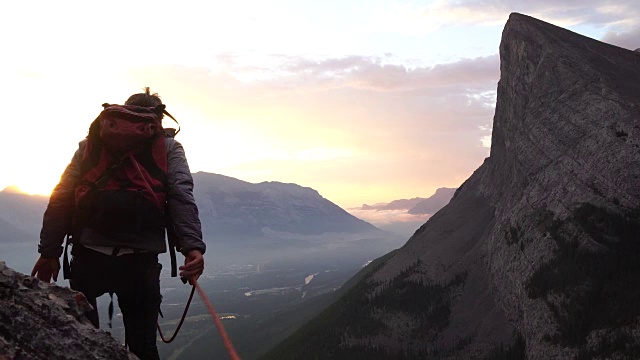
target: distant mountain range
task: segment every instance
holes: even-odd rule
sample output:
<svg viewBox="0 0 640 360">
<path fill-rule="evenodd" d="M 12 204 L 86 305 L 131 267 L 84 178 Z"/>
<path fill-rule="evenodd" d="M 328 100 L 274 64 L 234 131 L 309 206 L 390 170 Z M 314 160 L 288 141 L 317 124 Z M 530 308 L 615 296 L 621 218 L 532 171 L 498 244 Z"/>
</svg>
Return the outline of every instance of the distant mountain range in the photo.
<svg viewBox="0 0 640 360">
<path fill-rule="evenodd" d="M 215 249 L 236 250 L 257 256 L 263 253 L 268 256 L 287 248 L 293 248 L 301 250 L 349 247 L 358 245 L 362 250 L 371 250 L 378 255 L 402 245 L 402 238 L 379 229 L 367 222 L 357 218 L 323 197 L 315 190 L 297 185 L 274 182 L 250 183 L 227 176 L 202 172 L 193 174 L 195 185 L 194 195 L 199 208 L 205 241 Z M 49 197 L 25 195 L 8 188 L 0 192 L 0 243 L 30 242 L 37 243 L 43 216 Z"/>
<path fill-rule="evenodd" d="M 294 184 L 275 182 L 265 182 L 254 184 L 223 175 L 200 172 L 193 174 L 196 186 L 194 194 L 198 205 L 205 232 L 212 237 L 222 237 L 228 234 L 254 236 L 272 235 L 278 233 L 282 234 L 317 235 L 325 233 L 378 233 L 379 229 L 372 225 L 353 216 L 335 204 L 321 196 L 316 190 Z"/>
<path fill-rule="evenodd" d="M 434 214 L 446 205 L 447 205 L 456 192 L 457 188 L 439 188 L 434 195 L 418 203 L 410 209 L 409 209 L 408 213 L 413 214 Z"/>
<path fill-rule="evenodd" d="M 390 210 L 407 210 L 408 213 L 413 214 L 433 214 L 446 205 L 454 195 L 456 188 L 440 188 L 436 190 L 435 194 L 427 198 L 422 198 L 418 197 L 410 199 L 401 199 L 392 201 L 388 203 L 379 203 L 372 205 L 363 204 L 360 210 L 377 210 L 381 211 Z"/>
<path fill-rule="evenodd" d="M 371 205 L 364 204 L 362 207 L 347 209 L 350 213 L 359 218 L 367 221 L 379 228 L 399 235 L 407 239 L 434 214 L 448 203 L 456 191 L 456 188 L 439 188 L 434 195 L 427 198 L 415 197 L 417 198 L 395 200 L 388 203 L 379 203 Z"/>
<path fill-rule="evenodd" d="M 354 216 L 320 195 L 316 190 L 295 184 L 272 182 L 251 183 L 223 175 L 201 172 L 193 174 L 195 185 L 194 195 L 199 209 L 206 241 L 229 244 L 243 238 L 243 245 L 247 242 L 262 241 L 266 244 L 269 239 L 312 238 L 318 239 L 322 234 L 333 233 L 333 237 L 351 238 L 364 234 L 379 238 L 391 237 L 397 246 L 403 245 L 396 235 L 391 235 L 368 222 Z M 44 212 L 48 202 L 48 197 L 23 194 L 12 188 L 8 188 L 0 192 L 0 243 L 15 242 L 37 242 Z M 404 210 L 411 214 L 432 214 L 445 205 L 453 195 L 456 189 L 440 188 L 432 197 L 396 200 L 386 204 L 363 205 L 362 209 L 375 210 Z M 419 226 L 421 222 L 411 223 L 411 234 Z"/>
</svg>

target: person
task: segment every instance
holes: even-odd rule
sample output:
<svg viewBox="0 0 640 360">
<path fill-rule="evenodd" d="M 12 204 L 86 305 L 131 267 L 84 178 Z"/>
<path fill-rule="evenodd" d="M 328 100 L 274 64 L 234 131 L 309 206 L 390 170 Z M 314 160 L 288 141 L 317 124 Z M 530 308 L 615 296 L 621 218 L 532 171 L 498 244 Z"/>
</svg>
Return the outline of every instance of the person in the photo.
<svg viewBox="0 0 640 360">
<path fill-rule="evenodd" d="M 131 351 L 142 359 L 159 359 L 156 343 L 156 326 L 161 300 L 159 280 L 161 265 L 158 261 L 158 254 L 167 251 L 164 236 L 164 226 L 171 227 L 178 239 L 177 249 L 185 256 L 184 265 L 179 267 L 181 277 L 192 283 L 203 273 L 205 248 L 197 208 L 193 195 L 193 181 L 182 145 L 171 136 L 164 136 L 164 147 L 161 151 L 166 151 L 166 187 L 162 195 L 166 195 L 165 210 L 171 216 L 166 224 L 164 219 L 151 219 L 152 222 L 162 221 L 162 233 L 134 234 L 128 230 L 112 231 L 123 219 L 100 219 L 104 214 L 94 214 L 92 221 L 86 221 L 92 214 L 86 214 L 87 209 L 79 209 L 77 197 L 85 175 L 90 171 L 86 164 L 90 148 L 101 155 L 97 139 L 92 146 L 92 131 L 101 117 L 93 123 L 86 139 L 80 142 L 79 147 L 51 195 L 43 220 L 38 250 L 40 254 L 31 274 L 44 282 L 57 281 L 60 265 L 60 255 L 67 250 L 62 247 L 66 235 L 72 233 L 72 258 L 70 266 L 71 275 L 70 284 L 72 289 L 83 292 L 94 309 L 86 315 L 95 327 L 99 328 L 99 319 L 96 307 L 96 298 L 106 293 L 115 293 L 123 316 L 126 341 Z M 144 108 L 148 109 L 159 108 L 157 115 L 161 122 L 164 106 L 158 94 L 151 94 L 149 88 L 145 88 L 145 92 L 131 95 L 123 108 L 132 109 Z M 90 226 L 91 222 L 108 223 L 108 227 Z M 158 216 L 153 210 L 145 213 L 145 217 Z"/>
</svg>

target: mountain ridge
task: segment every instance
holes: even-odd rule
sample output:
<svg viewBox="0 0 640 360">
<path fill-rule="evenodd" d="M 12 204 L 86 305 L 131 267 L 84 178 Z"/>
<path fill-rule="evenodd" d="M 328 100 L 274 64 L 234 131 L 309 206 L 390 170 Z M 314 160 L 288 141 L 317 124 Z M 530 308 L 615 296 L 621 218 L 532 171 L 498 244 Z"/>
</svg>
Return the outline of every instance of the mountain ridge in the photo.
<svg viewBox="0 0 640 360">
<path fill-rule="evenodd" d="M 298 358 L 301 350 L 332 348 L 330 359 L 346 359 L 355 354 L 366 354 L 371 358 L 407 359 L 433 357 L 464 359 L 632 358 L 640 349 L 640 310 L 622 305 L 640 302 L 640 295 L 634 292 L 640 285 L 640 263 L 637 235 L 640 231 L 640 54 L 591 39 L 525 15 L 513 13 L 505 25 L 500 46 L 501 69 L 490 156 L 458 189 L 450 202 L 418 229 L 408 242 L 357 286 L 350 296 L 339 300 L 342 310 L 332 315 L 325 312 L 311 322 L 308 338 L 276 348 L 266 358 Z"/>
<path fill-rule="evenodd" d="M 400 246 L 406 238 L 380 229 L 369 223 L 352 215 L 322 196 L 314 189 L 295 184 L 267 181 L 255 184 L 223 175 L 201 172 L 193 173 L 194 181 L 194 197 L 199 208 L 204 240 L 212 250 L 209 255 L 213 262 L 227 264 L 236 261 L 264 261 L 300 255 L 337 256 L 336 252 L 343 248 L 342 258 L 351 254 L 371 259 Z M 43 215 L 48 203 L 48 197 L 22 194 L 9 189 L 0 193 L 0 243 L 24 245 L 38 242 Z M 16 260 L 11 266 L 17 266 L 22 270 L 23 263 Z M 24 247 L 15 247 L 16 251 L 23 251 Z"/>
<path fill-rule="evenodd" d="M 434 194 L 426 198 L 416 197 L 409 199 L 399 199 L 386 203 L 377 203 L 372 205 L 364 204 L 358 210 L 377 210 L 381 211 L 388 210 L 406 210 L 411 214 L 427 214 L 434 209 L 438 209 L 445 205 L 452 196 L 456 189 L 457 188 L 438 188 Z"/>
<path fill-rule="evenodd" d="M 375 232 L 380 231 L 372 225 L 356 218 L 335 204 L 320 195 L 316 190 L 298 185 L 278 182 L 263 182 L 255 184 L 242 181 L 237 182 L 226 176 L 200 172 L 194 174 L 194 181 L 198 184 L 194 191 L 201 217 L 210 220 L 202 230 L 215 237 L 228 232 L 244 233 L 248 236 L 260 236 L 265 234 L 265 229 L 270 231 L 299 233 L 305 235 L 319 234 L 330 228 L 335 232 L 353 233 L 358 232 Z"/>
</svg>

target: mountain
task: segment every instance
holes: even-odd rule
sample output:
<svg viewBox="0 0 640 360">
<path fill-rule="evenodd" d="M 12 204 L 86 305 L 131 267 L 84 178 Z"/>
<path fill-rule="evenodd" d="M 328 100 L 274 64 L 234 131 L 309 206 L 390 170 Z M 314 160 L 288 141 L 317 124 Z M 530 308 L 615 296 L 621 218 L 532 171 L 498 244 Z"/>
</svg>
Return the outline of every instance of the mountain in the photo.
<svg viewBox="0 0 640 360">
<path fill-rule="evenodd" d="M 411 214 L 432 214 L 447 204 L 453 195 L 456 189 L 454 188 L 438 188 L 435 194 L 427 198 L 422 198 L 418 197 L 410 199 L 404 199 L 394 200 L 388 203 L 379 203 L 372 205 L 364 204 L 357 210 L 378 210 L 382 211 L 389 210 L 406 210 Z"/>
<path fill-rule="evenodd" d="M 273 182 L 250 183 L 223 175 L 200 172 L 194 174 L 195 189 L 194 194 L 200 213 L 205 240 L 214 251 L 211 255 L 218 261 L 227 263 L 232 262 L 262 261 L 305 256 L 314 261 L 330 258 L 349 258 L 357 262 L 370 260 L 402 245 L 405 239 L 377 228 L 369 223 L 357 218 L 323 197 L 315 190 L 297 185 Z"/>
<path fill-rule="evenodd" d="M 380 203 L 372 205 L 363 204 L 358 210 L 378 210 L 382 211 L 389 210 L 407 210 L 411 214 L 433 214 L 447 204 L 455 192 L 456 188 L 439 188 L 434 194 L 427 198 L 416 197 L 411 199 L 404 199 L 394 200 L 388 203 Z"/>
<path fill-rule="evenodd" d="M 409 209 L 409 214 L 433 214 L 439 210 L 443 207 L 450 201 L 454 194 L 457 189 L 455 188 L 438 188 L 435 194 L 430 197 L 419 202 Z"/>
<path fill-rule="evenodd" d="M 229 236 L 238 237 L 278 237 L 289 238 L 293 236 L 314 237 L 327 233 L 362 234 L 368 233 L 382 235 L 381 231 L 372 225 L 351 215 L 312 189 L 294 184 L 287 184 L 276 182 L 264 182 L 255 184 L 222 175 L 199 172 L 193 174 L 195 185 L 194 196 L 198 205 L 204 232 L 209 239 L 228 240 Z M 8 188 L 0 192 L 0 232 L 32 236 L 37 240 L 42 222 L 42 218 L 48 202 L 48 197 L 26 195 Z"/>
<path fill-rule="evenodd" d="M 477 359 L 634 359 L 640 350 L 640 201 L 640 54 L 588 38 L 528 16 L 513 13 L 505 25 L 500 46 L 501 76 L 498 85 L 490 157 L 465 181 L 448 204 L 423 224 L 402 248 L 371 271 L 336 302 L 263 358 L 268 359 L 303 359 L 308 353 L 322 359 L 420 359 L 424 358 Z"/>
<path fill-rule="evenodd" d="M 455 192 L 456 188 L 440 188 L 436 190 L 435 194 L 427 198 L 417 198 L 395 200 L 389 203 L 379 203 L 372 205 L 365 204 L 361 207 L 347 209 L 351 214 L 372 224 L 382 230 L 397 234 L 406 240 L 433 214 L 447 204 Z"/>
<path fill-rule="evenodd" d="M 277 182 L 263 182 L 255 184 L 222 175 L 200 172 L 193 174 L 196 186 L 194 195 L 197 202 L 205 230 L 213 236 L 231 233 L 261 236 L 267 233 L 293 233 L 303 235 L 316 235 L 328 232 L 345 233 L 362 233 L 379 231 L 374 226 L 349 214 L 338 206 L 323 197 L 315 190 L 297 185 Z"/>
<path fill-rule="evenodd" d="M 265 261 L 281 258 L 306 256 L 315 259 L 330 257 L 351 258 L 354 263 L 363 263 L 402 245 L 405 239 L 377 228 L 369 223 L 355 217 L 323 197 L 315 190 L 297 185 L 274 182 L 251 183 L 222 175 L 199 172 L 193 175 L 195 184 L 194 195 L 199 208 L 205 241 L 213 251 L 208 254 L 217 263 Z M 37 243 L 42 222 L 42 217 L 48 202 L 48 197 L 24 195 L 8 188 L 0 193 L 0 243 Z"/>
<path fill-rule="evenodd" d="M 372 205 L 363 204 L 360 210 L 408 210 L 412 208 L 419 203 L 427 199 L 423 198 L 416 197 L 411 199 L 404 199 L 394 200 L 388 203 L 380 203 Z"/>
</svg>

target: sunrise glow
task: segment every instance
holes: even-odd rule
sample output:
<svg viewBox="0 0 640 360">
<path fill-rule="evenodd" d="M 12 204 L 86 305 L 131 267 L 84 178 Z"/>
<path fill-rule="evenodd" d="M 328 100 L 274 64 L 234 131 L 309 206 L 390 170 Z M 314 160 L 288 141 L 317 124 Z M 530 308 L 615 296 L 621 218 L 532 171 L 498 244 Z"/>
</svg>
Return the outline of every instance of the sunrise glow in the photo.
<svg viewBox="0 0 640 360">
<path fill-rule="evenodd" d="M 166 1 L 112 2 L 108 7 L 81 1 L 3 3 L 3 55 L 0 64 L 3 133 L 0 188 L 13 185 L 30 194 L 49 194 L 104 102 L 119 103 L 146 86 L 159 93 L 183 128 L 177 139 L 185 145 L 192 171 L 214 172 L 251 182 L 280 181 L 311 187 L 343 207 L 430 195 L 439 187 L 458 187 L 488 156 L 499 69 L 498 48 L 501 31 L 510 12 L 519 11 L 565 26 L 592 37 L 609 39 L 629 48 L 637 27 L 637 11 L 630 1 L 590 8 L 536 4 L 480 6 L 475 2 L 427 1 L 400 1 L 342 2 L 246 1 L 242 2 L 202 1 L 183 3 Z"/>
</svg>

